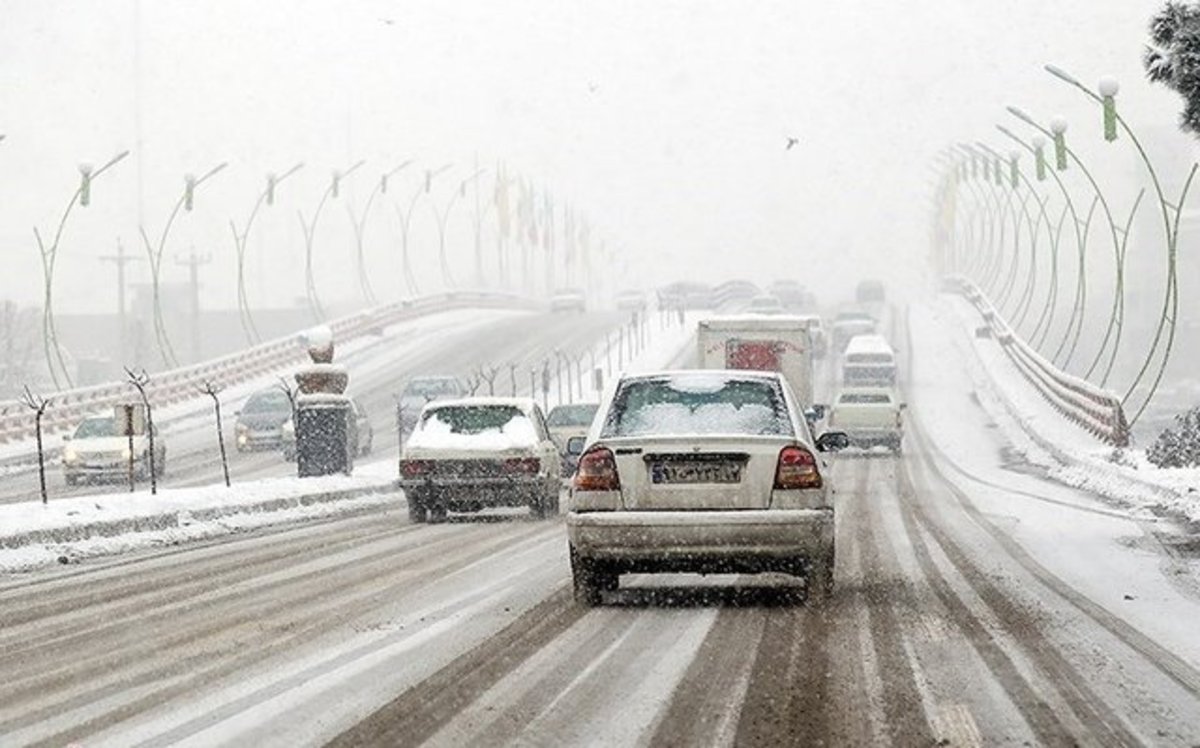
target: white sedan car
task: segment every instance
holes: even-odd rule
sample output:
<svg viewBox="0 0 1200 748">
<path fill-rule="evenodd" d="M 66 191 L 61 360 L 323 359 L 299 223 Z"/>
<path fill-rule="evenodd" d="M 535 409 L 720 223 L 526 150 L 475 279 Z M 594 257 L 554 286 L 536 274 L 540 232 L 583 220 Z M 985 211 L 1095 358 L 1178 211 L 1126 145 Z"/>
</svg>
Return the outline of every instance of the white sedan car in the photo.
<svg viewBox="0 0 1200 748">
<path fill-rule="evenodd" d="M 533 515 L 540 518 L 558 513 L 561 469 L 561 459 L 538 405 L 528 398 L 480 397 L 432 402 L 424 408 L 415 429 L 405 444 L 400 462 L 400 485 L 406 493 L 410 517 L 414 522 L 443 521 L 449 511 L 476 512 L 489 507 L 529 507 Z"/>
<path fill-rule="evenodd" d="M 727 573 L 783 572 L 807 577 L 809 596 L 817 600 L 832 590 L 834 554 L 834 497 L 823 474 L 817 452 L 838 450 L 848 445 L 846 435 L 829 431 L 815 441 L 786 382 L 775 372 L 706 370 L 627 375 L 621 378 L 584 444 L 571 444 L 581 454 L 566 517 L 576 600 L 588 606 L 600 603 L 602 590 L 616 590 L 621 573 L 670 572 Z"/>
</svg>

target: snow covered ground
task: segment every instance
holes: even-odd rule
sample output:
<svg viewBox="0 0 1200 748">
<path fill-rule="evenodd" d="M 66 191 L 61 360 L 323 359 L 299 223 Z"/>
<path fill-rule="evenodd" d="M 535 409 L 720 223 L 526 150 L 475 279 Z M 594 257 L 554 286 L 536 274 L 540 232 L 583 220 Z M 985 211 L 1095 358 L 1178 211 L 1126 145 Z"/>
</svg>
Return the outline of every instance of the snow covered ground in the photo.
<svg viewBox="0 0 1200 748">
<path fill-rule="evenodd" d="M 146 488 L 133 493 L 116 488 L 112 493 L 55 500 L 44 506 L 39 501 L 0 505 L 0 572 L 18 572 L 52 564 L 220 536 L 270 525 L 358 513 L 370 509 L 405 506 L 402 492 L 395 488 L 396 464 L 392 457 L 357 463 L 354 475 L 313 478 L 275 478 L 239 482 L 231 488 L 219 485 L 161 490 L 153 497 Z M 676 365 L 691 353 L 696 319 L 690 316 L 684 324 L 660 328 L 655 320 L 649 326 L 647 344 L 639 354 L 625 362 L 625 371 L 639 371 Z M 472 313 L 455 311 L 426 322 L 407 323 L 405 346 L 415 346 L 450 323 L 466 321 L 455 317 Z M 201 415 L 202 408 L 183 403 L 165 411 L 164 418 L 178 423 Z M 226 394 L 232 400 L 240 399 L 274 379 L 245 384 Z M 369 365 L 370 343 L 341 353 L 361 360 L 359 367 Z M 585 387 L 584 400 L 599 396 Z M 551 393 L 557 393 L 557 381 L 551 381 Z"/>
<path fill-rule="evenodd" d="M 1169 514 L 1194 522 L 1200 521 L 1200 469 L 1159 469 L 1146 461 L 1143 447 L 1117 450 L 1102 443 L 1058 414 L 1028 383 L 993 338 L 976 338 L 972 332 L 979 323 L 978 314 L 962 298 L 944 295 L 937 303 L 911 307 L 910 320 L 915 358 L 944 362 L 951 367 L 957 362 L 973 384 L 977 396 L 1010 443 L 1016 455 L 1061 483 L 1093 492 L 1122 507 L 1159 514 Z"/>
</svg>

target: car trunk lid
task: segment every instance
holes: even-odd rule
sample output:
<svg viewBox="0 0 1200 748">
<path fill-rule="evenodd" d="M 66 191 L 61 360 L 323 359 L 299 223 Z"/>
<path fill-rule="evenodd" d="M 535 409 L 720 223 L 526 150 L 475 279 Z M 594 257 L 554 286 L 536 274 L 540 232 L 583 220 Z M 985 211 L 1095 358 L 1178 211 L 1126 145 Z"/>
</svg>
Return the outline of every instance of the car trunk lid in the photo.
<svg viewBox="0 0 1200 748">
<path fill-rule="evenodd" d="M 790 437 L 698 436 L 694 437 L 676 437 L 612 439 L 605 442 L 614 454 L 620 480 L 622 502 L 626 510 L 714 510 L 763 509 L 769 507 L 779 451 L 793 441 Z"/>
</svg>

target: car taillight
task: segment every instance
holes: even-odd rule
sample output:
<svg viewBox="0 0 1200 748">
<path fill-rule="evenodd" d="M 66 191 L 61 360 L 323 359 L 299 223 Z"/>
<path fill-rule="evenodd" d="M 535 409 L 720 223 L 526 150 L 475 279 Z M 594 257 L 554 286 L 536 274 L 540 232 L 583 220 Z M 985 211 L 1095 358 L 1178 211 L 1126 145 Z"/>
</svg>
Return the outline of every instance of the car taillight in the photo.
<svg viewBox="0 0 1200 748">
<path fill-rule="evenodd" d="M 795 446 L 789 446 L 782 449 L 779 455 L 774 487 L 776 489 L 791 489 L 820 488 L 823 484 L 814 455 L 807 449 Z"/>
<path fill-rule="evenodd" d="M 573 484 L 574 489 L 578 491 L 614 491 L 620 489 L 620 482 L 614 456 L 611 450 L 605 447 L 596 447 L 581 455 L 579 461 Z"/>
<path fill-rule="evenodd" d="M 429 474 L 433 468 L 433 463 L 429 460 L 401 460 L 400 465 L 400 469 L 402 477 L 411 478 L 419 477 Z"/>
<path fill-rule="evenodd" d="M 540 471 L 541 465 L 539 458 L 534 457 L 532 458 L 513 458 L 504 460 L 503 465 L 503 471 L 507 474 L 535 474 Z"/>
</svg>

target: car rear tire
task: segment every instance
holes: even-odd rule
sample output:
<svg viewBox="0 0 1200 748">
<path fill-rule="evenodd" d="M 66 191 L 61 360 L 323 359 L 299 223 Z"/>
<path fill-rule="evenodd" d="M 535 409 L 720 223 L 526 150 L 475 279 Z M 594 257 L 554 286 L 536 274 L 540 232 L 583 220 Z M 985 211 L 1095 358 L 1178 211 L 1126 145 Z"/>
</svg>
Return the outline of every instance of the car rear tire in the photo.
<svg viewBox="0 0 1200 748">
<path fill-rule="evenodd" d="M 539 493 L 531 504 L 531 512 L 534 517 L 540 520 L 558 515 L 558 494 L 556 489 L 550 489 L 545 489 Z"/>
<path fill-rule="evenodd" d="M 831 547 L 825 554 L 809 562 L 806 574 L 807 599 L 818 604 L 824 604 L 832 597 L 834 590 L 835 551 Z"/>
<path fill-rule="evenodd" d="M 410 499 L 408 501 L 408 516 L 411 523 L 418 524 L 427 522 L 427 512 L 426 507 Z"/>
<path fill-rule="evenodd" d="M 573 546 L 569 546 L 570 560 L 572 570 L 574 598 L 578 604 L 589 607 L 595 607 L 602 603 L 602 592 L 616 590 L 619 584 L 617 575 L 600 562 L 580 556 Z"/>
</svg>

